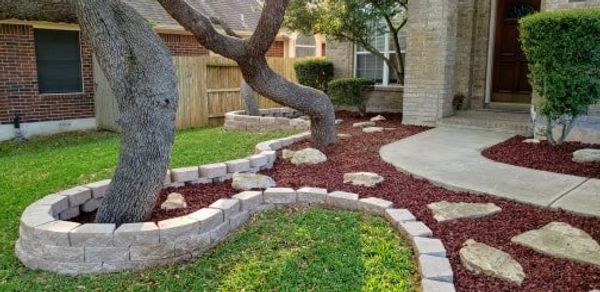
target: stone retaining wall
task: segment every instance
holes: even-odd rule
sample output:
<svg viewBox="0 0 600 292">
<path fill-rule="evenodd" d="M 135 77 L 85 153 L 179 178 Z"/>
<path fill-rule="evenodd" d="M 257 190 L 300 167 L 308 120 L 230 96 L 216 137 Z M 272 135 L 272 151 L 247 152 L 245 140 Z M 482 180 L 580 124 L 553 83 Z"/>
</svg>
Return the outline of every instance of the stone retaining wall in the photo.
<svg viewBox="0 0 600 292">
<path fill-rule="evenodd" d="M 292 130 L 290 129 L 306 130 L 310 129 L 310 122 L 304 119 L 300 118 L 303 114 L 295 109 L 287 108 L 271 108 L 267 109 L 260 109 L 261 116 L 248 116 L 245 111 L 237 111 L 229 112 L 225 114 L 224 128 L 230 130 L 251 131 L 264 132 L 280 130 Z"/>
<path fill-rule="evenodd" d="M 422 291 L 454 291 L 453 273 L 441 240 L 432 238 L 432 232 L 423 222 L 417 221 L 414 215 L 406 209 L 394 209 L 392 202 L 376 198 L 359 198 L 358 194 L 338 191 L 330 192 L 320 188 L 304 187 L 296 190 L 289 188 L 270 188 L 263 191 L 247 191 L 239 193 L 228 199 L 220 199 L 209 206 L 187 215 L 160 221 L 124 224 L 117 228 L 114 224 L 79 223 L 67 221 L 83 212 L 89 212 L 98 208 L 110 183 L 109 179 L 48 195 L 30 205 L 22 214 L 20 225 L 20 236 L 15 247 L 17 256 L 24 265 L 31 268 L 71 275 L 117 272 L 142 269 L 185 261 L 196 257 L 223 241 L 229 233 L 244 224 L 253 213 L 289 205 L 309 207 L 316 206 L 366 212 L 384 217 L 413 244 L 422 280 Z M 232 177 L 234 172 L 256 172 L 263 169 L 272 168 L 277 156 L 275 151 L 309 137 L 309 132 L 260 143 L 256 147 L 256 154 L 246 158 L 219 163 L 169 170 L 164 186 L 177 186 L 185 184 L 221 182 Z"/>
</svg>

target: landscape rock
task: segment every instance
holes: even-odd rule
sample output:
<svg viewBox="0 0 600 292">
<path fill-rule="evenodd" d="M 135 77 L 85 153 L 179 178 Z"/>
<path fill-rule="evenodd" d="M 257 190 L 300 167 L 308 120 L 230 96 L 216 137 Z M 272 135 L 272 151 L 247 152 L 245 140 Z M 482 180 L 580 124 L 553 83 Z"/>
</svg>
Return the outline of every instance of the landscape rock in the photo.
<svg viewBox="0 0 600 292">
<path fill-rule="evenodd" d="M 255 189 L 264 189 L 276 186 L 275 181 L 271 177 L 259 174 L 251 173 L 234 173 L 233 176 L 232 187 L 237 190 L 245 191 Z"/>
<path fill-rule="evenodd" d="M 355 123 L 353 125 L 354 128 L 360 128 L 375 127 L 376 125 L 376 123 L 374 122 L 369 121 L 365 122 L 361 122 Z"/>
<path fill-rule="evenodd" d="M 384 128 L 384 131 L 392 131 L 397 130 L 397 128 Z"/>
<path fill-rule="evenodd" d="M 539 229 L 529 231 L 516 236 L 511 239 L 512 242 L 532 249 L 543 254 L 556 257 L 568 259 L 573 261 L 593 264 L 600 268 L 600 245 L 589 234 L 582 230 L 563 222 L 552 222 Z"/>
<path fill-rule="evenodd" d="M 353 185 L 356 185 L 368 187 L 372 187 L 384 181 L 383 177 L 375 173 L 369 172 L 356 172 L 354 173 L 345 173 L 343 179 L 343 183 L 349 183 Z"/>
<path fill-rule="evenodd" d="M 508 281 L 521 285 L 525 277 L 525 274 L 522 266 L 507 253 L 498 249 L 475 241 L 469 238 L 459 252 L 461 263 L 469 270 L 476 273 L 480 273 L 507 281 Z"/>
<path fill-rule="evenodd" d="M 539 144 L 541 141 L 539 139 L 529 138 L 531 139 L 527 139 L 523 140 L 523 143 L 532 144 Z"/>
<path fill-rule="evenodd" d="M 341 133 L 337 135 L 338 138 L 342 140 L 345 140 L 351 138 L 351 135 L 349 134 L 345 134 Z"/>
<path fill-rule="evenodd" d="M 600 162 L 600 149 L 580 149 L 582 150 L 575 151 L 573 154 L 573 158 L 572 160 L 579 163 Z"/>
<path fill-rule="evenodd" d="M 161 209 L 164 210 L 172 210 L 176 209 L 187 208 L 187 204 L 183 195 L 179 193 L 170 193 L 167 197 L 167 199 L 161 205 Z"/>
<path fill-rule="evenodd" d="M 283 149 L 282 152 L 282 158 L 286 160 L 287 160 L 292 158 L 296 152 L 296 151 L 291 150 L 287 149 Z"/>
<path fill-rule="evenodd" d="M 427 206 L 433 213 L 435 219 L 439 222 L 465 218 L 476 218 L 494 214 L 500 212 L 502 209 L 492 203 L 468 203 L 460 202 L 456 203 L 444 201 L 437 202 L 428 204 Z"/>
<path fill-rule="evenodd" d="M 339 125 L 345 121 L 341 119 L 336 119 L 335 121 L 335 125 Z"/>
<path fill-rule="evenodd" d="M 378 115 L 370 119 L 371 122 L 385 121 L 387 119 L 381 115 Z"/>
<path fill-rule="evenodd" d="M 367 127 L 369 128 L 364 128 L 361 130 L 365 133 L 380 133 L 384 131 L 384 128 L 380 127 Z"/>
<path fill-rule="evenodd" d="M 296 152 L 291 159 L 291 163 L 297 166 L 302 165 L 312 165 L 320 163 L 327 161 L 327 158 L 325 154 L 318 150 L 313 148 L 307 148 Z"/>
</svg>

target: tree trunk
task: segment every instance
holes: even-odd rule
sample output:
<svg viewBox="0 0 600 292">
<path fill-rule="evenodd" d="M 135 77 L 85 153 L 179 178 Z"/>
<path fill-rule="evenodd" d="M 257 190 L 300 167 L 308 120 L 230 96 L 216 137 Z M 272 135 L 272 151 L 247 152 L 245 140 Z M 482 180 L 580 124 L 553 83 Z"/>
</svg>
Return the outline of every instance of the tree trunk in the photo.
<svg viewBox="0 0 600 292">
<path fill-rule="evenodd" d="M 254 116 L 260 116 L 260 113 L 256 94 L 252 88 L 242 79 L 240 86 L 240 93 L 244 102 L 246 113 L 247 115 Z"/>
<path fill-rule="evenodd" d="M 76 7 L 77 15 L 83 30 L 90 38 L 94 52 L 113 90 L 121 113 L 119 123 L 122 128 L 121 147 L 118 165 L 103 202 L 97 213 L 96 222 L 118 224 L 143 221 L 149 219 L 165 177 L 171 153 L 175 130 L 175 116 L 178 99 L 174 66 L 168 50 L 158 36 L 141 16 L 129 6 L 117 0 L 105 1 L 78 0 Z"/>
</svg>

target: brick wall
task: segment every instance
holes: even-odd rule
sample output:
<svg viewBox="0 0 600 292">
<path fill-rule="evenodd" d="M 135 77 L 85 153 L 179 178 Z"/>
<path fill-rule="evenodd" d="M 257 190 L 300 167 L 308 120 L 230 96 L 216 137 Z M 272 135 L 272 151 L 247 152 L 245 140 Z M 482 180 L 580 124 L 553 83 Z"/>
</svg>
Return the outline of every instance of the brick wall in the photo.
<svg viewBox="0 0 600 292">
<path fill-rule="evenodd" d="M 35 52 L 34 31 L 31 26 L 1 24 L 0 29 L 0 124 L 6 124 L 11 122 L 14 114 L 18 113 L 21 117 L 23 122 L 34 122 L 94 117 L 92 59 L 90 49 L 85 40 L 81 42 L 83 85 L 84 92 L 80 94 L 66 95 L 39 95 Z"/>
<path fill-rule="evenodd" d="M 194 36 L 190 35 L 168 34 L 159 34 L 164 43 L 166 44 L 170 51 L 173 56 L 194 56 L 205 55 L 209 53 L 209 51 L 201 45 L 197 41 Z"/>
<path fill-rule="evenodd" d="M 267 51 L 266 56 L 269 57 L 284 57 L 284 42 L 282 41 L 275 41 L 272 45 L 270 49 Z"/>
</svg>

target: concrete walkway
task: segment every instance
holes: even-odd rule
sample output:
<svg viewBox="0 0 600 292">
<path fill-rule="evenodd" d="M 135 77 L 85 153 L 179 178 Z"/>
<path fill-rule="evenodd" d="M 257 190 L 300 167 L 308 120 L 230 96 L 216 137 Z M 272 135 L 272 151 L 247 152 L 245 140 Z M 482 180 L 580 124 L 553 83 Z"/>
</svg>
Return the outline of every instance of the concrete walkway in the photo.
<svg viewBox="0 0 600 292">
<path fill-rule="evenodd" d="M 545 207 L 561 208 L 580 214 L 600 217 L 600 180 L 561 174 L 525 168 L 492 161 L 480 155 L 482 150 L 510 138 L 511 134 L 469 129 L 449 128 L 436 128 L 381 147 L 380 154 L 383 160 L 394 165 L 399 170 L 426 179 L 433 183 L 450 189 L 480 194 L 488 194 Z"/>
</svg>

